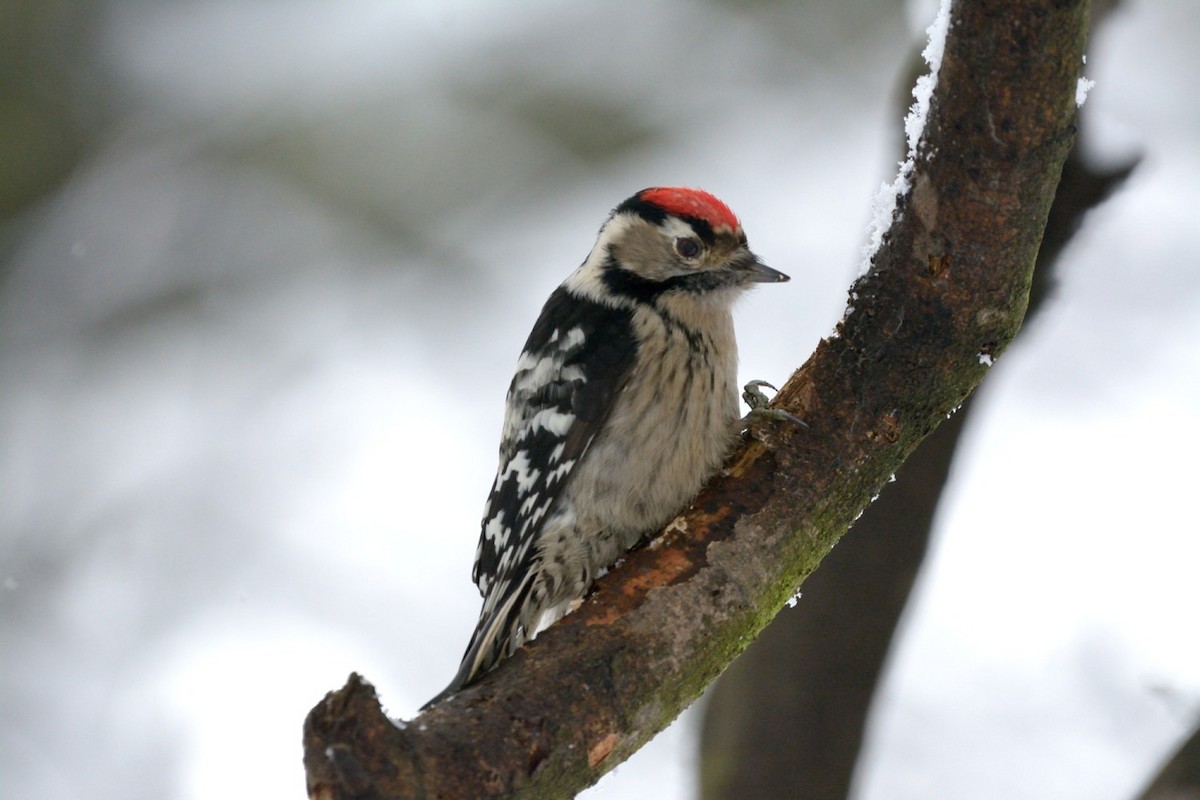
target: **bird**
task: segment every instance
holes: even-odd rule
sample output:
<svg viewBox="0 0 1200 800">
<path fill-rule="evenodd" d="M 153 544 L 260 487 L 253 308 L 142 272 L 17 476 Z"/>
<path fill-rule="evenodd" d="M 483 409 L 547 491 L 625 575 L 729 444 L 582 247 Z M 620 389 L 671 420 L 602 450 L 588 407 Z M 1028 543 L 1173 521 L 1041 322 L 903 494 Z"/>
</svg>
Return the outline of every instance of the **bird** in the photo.
<svg viewBox="0 0 1200 800">
<path fill-rule="evenodd" d="M 485 505 L 472 576 L 483 598 L 481 614 L 457 672 L 450 684 L 423 707 L 430 707 L 476 681 L 583 599 L 592 582 L 642 539 L 658 531 L 693 499 L 705 482 L 721 468 L 741 430 L 736 381 L 737 349 L 731 310 L 736 300 L 755 284 L 788 282 L 789 276 L 764 264 L 750 249 L 740 221 L 724 202 L 701 188 L 653 187 L 641 190 L 615 207 L 606 219 L 588 256 L 547 299 L 520 355 L 506 397 L 497 473 Z"/>
</svg>

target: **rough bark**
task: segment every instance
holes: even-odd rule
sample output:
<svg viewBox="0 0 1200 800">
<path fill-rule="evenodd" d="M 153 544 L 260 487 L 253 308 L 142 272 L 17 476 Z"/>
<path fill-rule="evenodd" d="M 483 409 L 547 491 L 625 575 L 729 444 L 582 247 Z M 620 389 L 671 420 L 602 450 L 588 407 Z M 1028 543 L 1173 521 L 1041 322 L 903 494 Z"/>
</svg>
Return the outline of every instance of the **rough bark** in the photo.
<svg viewBox="0 0 1200 800">
<path fill-rule="evenodd" d="M 932 525 L 963 429 L 972 415 L 973 394 L 952 418 L 938 427 L 917 449 L 852 529 L 852 534 L 822 561 L 820 569 L 805 582 L 802 605 L 793 613 L 781 613 L 714 686 L 705 711 L 700 746 L 700 785 L 703 800 L 775 799 L 839 800 L 848 797 L 876 688 L 896 630 L 928 546 Z M 1069 155 L 1049 215 L 1035 268 L 1025 326 L 1054 289 L 1056 260 L 1089 211 L 1106 200 L 1132 173 L 1136 160 L 1112 169 L 1097 169 L 1084 162 L 1078 142 Z"/>
<path fill-rule="evenodd" d="M 925 555 L 933 520 L 961 433 L 971 415 L 974 395 L 920 445 L 842 543 L 822 561 L 820 568 L 804 584 L 803 599 L 796 611 L 781 613 L 717 682 L 706 709 L 701 739 L 701 796 L 706 800 L 775 799 L 838 800 L 848 797 L 871 705 L 897 625 Z M 1053 284 L 1053 263 L 1086 211 L 1103 201 L 1128 175 L 1133 165 L 1101 173 L 1084 166 L 1075 148 L 1067 162 L 1038 257 L 1026 323 Z"/>
<path fill-rule="evenodd" d="M 664 727 L 732 661 L 778 611 L 925 436 L 957 408 L 988 371 L 981 356 L 997 357 L 1016 333 L 1025 312 L 1033 264 L 1060 171 L 1073 136 L 1074 96 L 1085 42 L 1087 2 L 957 2 L 937 88 L 909 193 L 900 199 L 896 220 L 866 275 L 851 288 L 853 310 L 779 392 L 776 403 L 808 421 L 808 429 L 775 422 L 757 427 L 728 466 L 655 544 L 637 551 L 599 582 L 587 602 L 479 683 L 401 727 L 382 715 L 370 686 L 357 677 L 314 707 L 305 725 L 305 759 L 310 797 L 567 798 L 594 782 Z"/>
</svg>

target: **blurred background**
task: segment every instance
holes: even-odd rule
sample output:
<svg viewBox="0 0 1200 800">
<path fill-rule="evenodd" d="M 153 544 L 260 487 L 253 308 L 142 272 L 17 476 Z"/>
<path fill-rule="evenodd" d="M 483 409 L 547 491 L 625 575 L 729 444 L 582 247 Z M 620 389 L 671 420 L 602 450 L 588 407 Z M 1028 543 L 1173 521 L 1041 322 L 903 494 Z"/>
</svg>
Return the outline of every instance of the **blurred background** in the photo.
<svg viewBox="0 0 1200 800">
<path fill-rule="evenodd" d="M 419 2 L 284 0 L 121 2 L 8 1 L 0 9 L 0 783 L 9 798 L 299 798 L 304 792 L 299 733 L 306 711 L 354 670 L 375 682 L 390 713 L 408 718 L 452 676 L 480 606 L 469 574 L 512 365 L 545 297 L 585 256 L 607 211 L 636 190 L 656 183 L 705 186 L 741 215 L 756 251 L 794 281 L 758 290 L 738 308 L 743 377 L 783 381 L 837 321 L 862 258 L 872 194 L 894 175 L 912 60 L 937 9 L 928 2 Z M 1108 17 L 1089 42 L 1086 75 L 1097 82 L 1080 117 L 1090 164 L 1140 164 L 1065 247 L 1046 305 L 985 381 L 937 517 L 934 540 L 878 694 L 855 784 L 859 798 L 1121 798 L 1132 797 L 1200 716 L 1200 528 L 1190 507 L 1200 430 L 1200 110 L 1189 93 L 1199 74 L 1200 7 L 1189 0 L 1127 1 Z M 697 796 L 699 705 L 585 797 L 678 800 Z"/>
</svg>

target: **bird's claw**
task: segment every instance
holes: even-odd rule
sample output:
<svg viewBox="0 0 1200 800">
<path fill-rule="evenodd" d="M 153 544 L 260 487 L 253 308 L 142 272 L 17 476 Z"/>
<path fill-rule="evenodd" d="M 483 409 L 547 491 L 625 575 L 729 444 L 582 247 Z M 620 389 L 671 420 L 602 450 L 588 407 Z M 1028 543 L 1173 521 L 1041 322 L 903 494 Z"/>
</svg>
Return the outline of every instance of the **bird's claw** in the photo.
<svg viewBox="0 0 1200 800">
<path fill-rule="evenodd" d="M 766 381 L 760 380 L 752 380 L 743 387 L 742 397 L 751 410 L 742 419 L 743 429 L 748 428 L 752 423 L 760 421 L 774 421 L 789 422 L 804 427 L 808 427 L 804 421 L 786 410 L 769 407 L 770 401 L 760 387 L 766 387 L 776 391 L 776 387 Z"/>
<path fill-rule="evenodd" d="M 769 405 L 769 400 L 759 387 L 764 386 L 773 390 L 777 391 L 776 387 L 766 381 L 760 380 L 752 380 L 743 387 L 742 398 L 752 411 L 756 409 L 765 408 Z"/>
</svg>

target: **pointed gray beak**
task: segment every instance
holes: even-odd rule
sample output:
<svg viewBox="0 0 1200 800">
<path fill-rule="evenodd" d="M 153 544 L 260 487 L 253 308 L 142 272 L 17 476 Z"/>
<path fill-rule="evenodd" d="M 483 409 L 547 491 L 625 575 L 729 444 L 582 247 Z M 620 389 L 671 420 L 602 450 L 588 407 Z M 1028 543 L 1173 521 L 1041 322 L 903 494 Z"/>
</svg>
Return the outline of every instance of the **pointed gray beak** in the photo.
<svg viewBox="0 0 1200 800">
<path fill-rule="evenodd" d="M 766 265 L 759 261 L 757 257 L 753 257 L 753 260 L 749 260 L 742 262 L 742 268 L 749 273 L 745 278 L 751 282 L 774 283 L 786 282 L 790 280 L 789 276 Z"/>
</svg>

